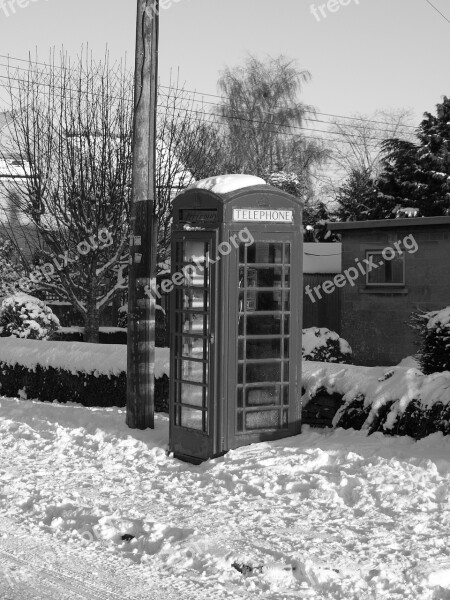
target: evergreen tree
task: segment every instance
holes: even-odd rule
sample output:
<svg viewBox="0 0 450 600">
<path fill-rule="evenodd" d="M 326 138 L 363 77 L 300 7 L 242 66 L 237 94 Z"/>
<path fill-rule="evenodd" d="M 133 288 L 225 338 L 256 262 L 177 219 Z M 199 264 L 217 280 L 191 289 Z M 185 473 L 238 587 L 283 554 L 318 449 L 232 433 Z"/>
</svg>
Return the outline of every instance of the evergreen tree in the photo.
<svg viewBox="0 0 450 600">
<path fill-rule="evenodd" d="M 443 102 L 437 105 L 436 117 L 427 112 L 417 131 L 418 143 L 398 138 L 390 138 L 382 143 L 383 152 L 382 169 L 377 179 L 373 180 L 366 170 L 354 170 L 348 179 L 338 190 L 336 199 L 338 204 L 337 216 L 341 220 L 356 220 L 387 219 L 416 214 L 423 217 L 445 215 L 450 215 L 450 100 L 445 96 Z"/>
<path fill-rule="evenodd" d="M 417 206 L 424 216 L 439 215 L 450 215 L 450 100 L 445 96 L 443 102 L 437 105 L 437 117 L 425 112 L 424 119 L 419 128 L 418 135 L 421 145 L 418 151 L 418 158 L 417 181 L 424 184 L 417 187 Z"/>
<path fill-rule="evenodd" d="M 445 96 L 443 102 L 437 105 L 437 115 L 426 114 L 416 133 L 420 143 L 416 144 L 395 138 L 385 142 L 383 168 L 377 186 L 379 192 L 378 196 L 384 218 L 392 218 L 399 209 L 409 207 L 416 208 L 421 216 L 450 215 L 450 100 Z"/>
<path fill-rule="evenodd" d="M 336 215 L 340 221 L 357 221 L 384 218 L 377 196 L 377 193 L 374 182 L 366 170 L 359 170 L 355 169 L 351 173 L 349 177 L 338 190 L 336 200 L 338 204 Z"/>
</svg>

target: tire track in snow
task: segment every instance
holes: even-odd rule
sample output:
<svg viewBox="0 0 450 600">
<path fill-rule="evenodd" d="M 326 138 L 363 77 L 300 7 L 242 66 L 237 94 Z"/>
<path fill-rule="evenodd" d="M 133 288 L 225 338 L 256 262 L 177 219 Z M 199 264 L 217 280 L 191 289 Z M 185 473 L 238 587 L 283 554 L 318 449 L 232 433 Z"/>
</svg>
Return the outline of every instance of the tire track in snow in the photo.
<svg viewBox="0 0 450 600">
<path fill-rule="evenodd" d="M 180 588 L 188 587 L 181 582 L 165 581 L 158 573 L 158 586 L 156 587 L 134 567 L 102 552 L 87 559 L 77 548 L 59 544 L 57 540 L 52 540 L 52 544 L 45 543 L 46 535 L 38 532 L 40 543 L 36 543 L 36 536 L 22 531 L 11 519 L 0 517 L 0 596 L 0 600 L 162 600 L 180 600 Z M 202 598 L 201 589 L 183 589 L 183 600 Z M 94 577 L 99 581 L 91 582 Z"/>
</svg>

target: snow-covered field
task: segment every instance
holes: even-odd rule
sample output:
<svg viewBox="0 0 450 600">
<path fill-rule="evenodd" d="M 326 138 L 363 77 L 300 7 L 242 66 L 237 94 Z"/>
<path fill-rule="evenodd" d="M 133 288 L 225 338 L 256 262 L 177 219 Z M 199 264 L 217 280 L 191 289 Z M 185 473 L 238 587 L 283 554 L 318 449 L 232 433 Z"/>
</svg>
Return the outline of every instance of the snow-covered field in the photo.
<svg viewBox="0 0 450 600">
<path fill-rule="evenodd" d="M 245 447 L 196 467 L 167 456 L 168 421 L 165 415 L 157 414 L 155 431 L 137 431 L 126 428 L 124 410 L 92 408 L 0 398 L 0 599 L 92 598 L 169 599 L 263 598 L 272 599 L 450 599 L 450 439 L 437 434 L 416 442 L 406 437 L 397 438 L 352 431 L 306 431 L 296 438 Z"/>
</svg>

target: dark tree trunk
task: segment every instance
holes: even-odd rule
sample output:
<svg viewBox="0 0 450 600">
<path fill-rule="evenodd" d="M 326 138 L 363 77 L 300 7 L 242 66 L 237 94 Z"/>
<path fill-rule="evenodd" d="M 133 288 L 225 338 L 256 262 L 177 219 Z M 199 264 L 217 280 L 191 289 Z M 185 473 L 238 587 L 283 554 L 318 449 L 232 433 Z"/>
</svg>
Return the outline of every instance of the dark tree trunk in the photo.
<svg viewBox="0 0 450 600">
<path fill-rule="evenodd" d="M 94 299 L 88 301 L 86 317 L 85 325 L 84 338 L 85 342 L 95 343 L 99 343 L 99 336 L 100 314 L 98 309 L 96 306 L 96 300 Z"/>
</svg>

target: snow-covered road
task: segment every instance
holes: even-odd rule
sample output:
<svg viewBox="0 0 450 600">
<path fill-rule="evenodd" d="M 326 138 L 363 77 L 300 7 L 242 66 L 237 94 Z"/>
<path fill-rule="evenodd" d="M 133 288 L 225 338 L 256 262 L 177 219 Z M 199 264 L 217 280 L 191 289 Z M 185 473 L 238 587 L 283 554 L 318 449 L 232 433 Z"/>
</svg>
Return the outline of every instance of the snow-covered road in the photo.
<svg viewBox="0 0 450 600">
<path fill-rule="evenodd" d="M 418 442 L 350 431 L 306 431 L 300 436 L 277 442 L 260 444 L 230 452 L 224 457 L 194 467 L 167 456 L 168 417 L 157 414 L 155 431 L 130 431 L 125 425 L 125 411 L 120 409 L 98 409 L 0 398 L 0 598 L 29 599 L 78 598 L 147 598 L 184 599 L 228 598 L 386 600 L 406 599 L 435 600 L 450 599 L 450 439 L 437 434 Z"/>
</svg>

